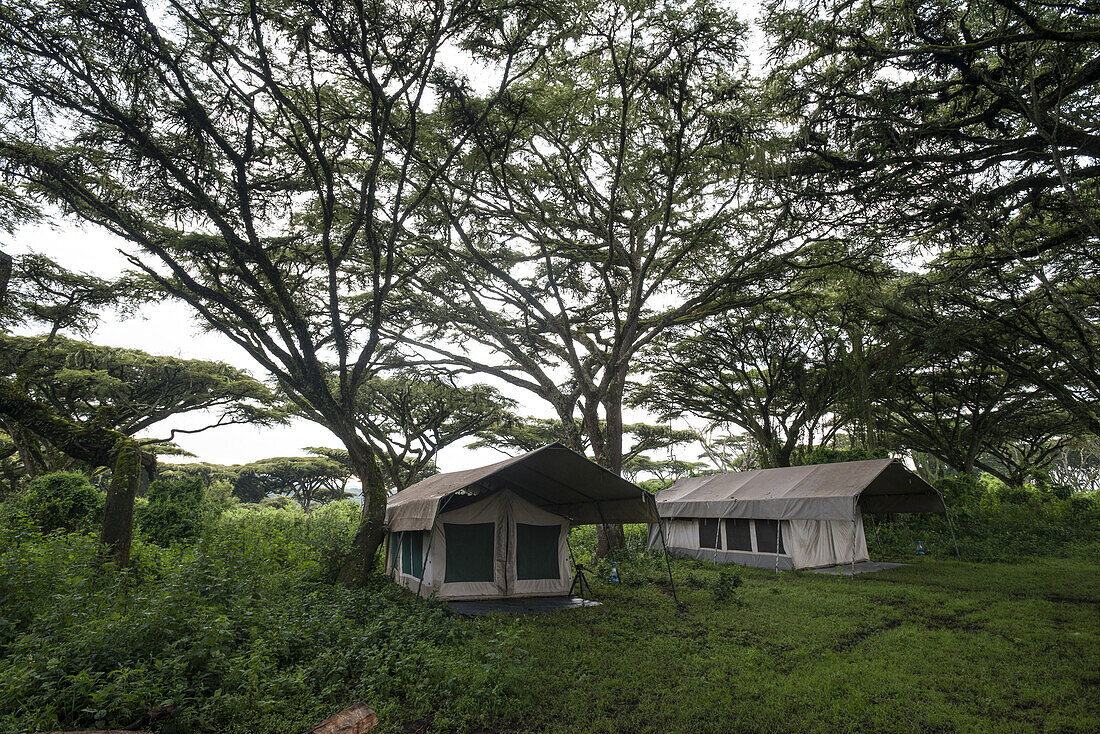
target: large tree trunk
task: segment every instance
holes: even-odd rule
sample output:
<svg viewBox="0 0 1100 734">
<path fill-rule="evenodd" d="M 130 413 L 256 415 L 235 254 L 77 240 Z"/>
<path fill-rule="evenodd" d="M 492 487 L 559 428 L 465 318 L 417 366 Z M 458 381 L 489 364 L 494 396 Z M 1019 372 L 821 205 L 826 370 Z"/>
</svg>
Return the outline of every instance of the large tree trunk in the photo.
<svg viewBox="0 0 1100 734">
<path fill-rule="evenodd" d="M 592 441 L 593 446 L 599 445 L 600 449 L 596 454 L 597 462 L 616 474 L 621 475 L 623 459 L 623 428 L 621 391 L 614 391 L 604 400 L 605 418 L 604 432 L 599 443 Z M 623 548 L 625 544 L 624 530 L 622 524 L 602 524 L 597 527 L 597 557 L 601 558 L 610 557 L 613 550 Z M 589 431 L 594 430 L 599 437 L 600 428 L 598 419 L 593 421 Z"/>
<path fill-rule="evenodd" d="M 372 573 L 377 552 L 383 541 L 386 504 L 386 489 L 381 472 L 370 448 L 358 440 L 346 440 L 345 445 L 349 453 L 349 458 L 362 485 L 363 505 L 361 520 L 350 551 L 337 577 L 337 582 L 348 587 L 361 587 L 367 583 Z"/>
<path fill-rule="evenodd" d="M 6 296 L 8 284 L 12 273 L 13 265 L 12 257 L 3 252 L 0 252 L 0 309 L 5 307 L 4 301 Z"/>
<path fill-rule="evenodd" d="M 131 546 L 134 503 L 140 483 L 142 463 L 140 450 L 135 442 L 127 440 L 119 442 L 113 466 L 113 473 L 108 489 L 102 523 L 101 542 L 104 550 L 112 556 L 117 568 L 123 568 L 128 565 Z"/>
</svg>

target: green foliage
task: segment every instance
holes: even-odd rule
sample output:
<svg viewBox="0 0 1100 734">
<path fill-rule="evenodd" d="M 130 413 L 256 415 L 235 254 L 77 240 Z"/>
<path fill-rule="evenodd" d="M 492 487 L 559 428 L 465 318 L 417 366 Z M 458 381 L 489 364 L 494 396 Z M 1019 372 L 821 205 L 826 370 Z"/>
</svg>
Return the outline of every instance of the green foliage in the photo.
<svg viewBox="0 0 1100 734">
<path fill-rule="evenodd" d="M 211 509 L 219 514 L 224 511 L 236 506 L 239 502 L 237 498 L 233 495 L 233 486 L 231 482 L 223 479 L 219 479 L 204 486 L 204 501 Z"/>
<path fill-rule="evenodd" d="M 143 535 L 158 545 L 165 546 L 181 540 L 189 540 L 199 536 L 210 517 L 212 509 L 206 502 L 204 486 L 198 478 L 177 480 L 159 479 L 150 484 L 147 493 L 148 503 L 135 512 L 135 520 Z"/>
<path fill-rule="evenodd" d="M 770 301 L 747 308 L 725 311 L 703 322 L 672 332 L 650 356 L 653 379 L 635 392 L 633 402 L 656 411 L 663 419 L 691 414 L 715 426 L 737 426 L 751 437 L 760 451 L 760 460 L 765 468 L 789 466 L 797 446 L 821 432 L 825 415 L 839 412 L 841 402 L 849 395 L 851 379 L 847 356 L 851 348 L 844 321 L 830 308 L 827 293 L 805 303 Z"/>
<path fill-rule="evenodd" d="M 453 376 L 404 369 L 386 377 L 376 376 L 362 384 L 355 398 L 356 418 L 374 447 L 377 459 L 385 474 L 386 486 L 399 490 L 437 472 L 435 460 L 440 450 L 500 423 L 514 403 L 494 388 L 483 385 L 462 386 L 456 383 Z M 347 462 L 347 452 L 308 450 Z"/>
<path fill-rule="evenodd" d="M 1067 499 L 1060 499 L 1036 487 L 1019 488 L 958 478 L 937 484 L 944 493 L 961 556 L 964 560 L 987 562 L 1002 561 L 1019 562 L 1030 558 L 1069 556 L 1100 552 L 1100 499 L 1095 495 L 1075 495 Z M 870 554 L 875 559 L 908 561 L 915 558 L 915 542 L 920 539 L 930 554 L 943 558 L 954 556 L 951 528 L 943 517 L 932 515 L 911 515 L 888 519 L 865 516 L 865 526 Z"/>
<path fill-rule="evenodd" d="M 160 731 L 230 734 L 277 734 L 304 730 L 355 700 L 366 700 L 379 714 L 385 731 L 564 730 L 765 731 L 796 727 L 806 731 L 901 732 L 900 721 L 943 730 L 986 730 L 1010 719 L 1027 730 L 1055 720 L 1067 731 L 1089 731 L 1099 717 L 1084 660 L 1094 648 L 1093 608 L 1100 596 L 1094 559 L 1078 558 L 993 566 L 918 558 L 907 568 L 851 579 L 672 560 L 680 606 L 670 596 L 663 557 L 644 551 L 645 526 L 626 527 L 627 547 L 617 556 L 624 583 L 608 583 L 605 566 L 588 575 L 603 606 L 560 613 L 462 619 L 383 580 L 353 591 L 329 584 L 356 528 L 358 508 L 355 502 L 336 502 L 311 512 L 229 510 L 193 543 L 164 548 L 136 539 L 130 568 L 121 573 L 103 574 L 93 561 L 98 544 L 86 534 L 45 535 L 23 520 L 0 525 L 0 728 L 18 732 L 84 727 L 116 728 L 169 701 L 179 706 Z M 581 527 L 569 539 L 579 560 L 593 558 L 594 528 Z M 747 697 L 717 683 L 735 678 Z"/>
<path fill-rule="evenodd" d="M 711 587 L 715 602 L 719 604 L 731 603 L 738 606 L 744 604 L 741 588 L 743 584 L 743 577 L 739 566 L 729 566 L 721 569 Z"/>
<path fill-rule="evenodd" d="M 823 464 L 889 458 L 889 451 L 884 447 L 866 448 L 862 447 L 836 448 L 824 445 L 815 447 L 809 453 L 798 456 L 794 464 L 805 465 Z"/>
<path fill-rule="evenodd" d="M 277 457 L 265 459 L 234 468 L 236 476 L 233 493 L 242 500 L 252 502 L 261 501 L 270 495 L 289 495 L 308 512 L 312 506 L 346 498 L 348 494 L 345 488 L 352 471 L 347 465 L 329 457 L 316 455 L 301 457 Z"/>
<path fill-rule="evenodd" d="M 28 517 L 41 532 L 48 533 L 57 530 L 90 532 L 96 528 L 101 518 L 104 496 L 93 487 L 86 475 L 73 472 L 58 472 L 38 476 L 5 504 L 5 512 L 19 512 Z"/>
<path fill-rule="evenodd" d="M 955 474 L 936 481 L 934 485 L 942 494 L 949 509 L 970 506 L 979 500 L 983 493 L 982 488 L 977 477 L 971 474 Z"/>
<path fill-rule="evenodd" d="M 123 574 L 101 575 L 93 564 L 95 541 L 80 535 L 47 537 L 10 528 L 0 528 L 0 592 L 5 600 L 0 628 L 0 731 L 47 730 L 71 727 L 121 728 L 151 708 L 173 701 L 180 708 L 170 722 L 174 731 L 231 733 L 301 731 L 353 700 L 367 699 L 383 717 L 393 721 L 411 711 L 430 711 L 438 695 L 457 694 L 461 686 L 450 670 L 444 650 L 464 634 L 462 625 L 448 618 L 437 605 L 420 602 L 388 582 L 353 592 L 324 583 L 323 553 L 336 529 L 346 543 L 356 527 L 352 513 L 332 507 L 308 517 L 274 512 L 238 513 L 221 521 L 194 545 L 165 548 L 136 542 L 131 567 Z"/>
</svg>

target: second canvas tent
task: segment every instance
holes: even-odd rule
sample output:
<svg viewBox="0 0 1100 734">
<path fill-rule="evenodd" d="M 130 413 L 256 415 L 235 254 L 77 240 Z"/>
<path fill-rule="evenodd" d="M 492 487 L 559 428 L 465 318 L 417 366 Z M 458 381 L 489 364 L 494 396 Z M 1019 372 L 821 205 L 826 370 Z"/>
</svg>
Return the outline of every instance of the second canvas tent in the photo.
<svg viewBox="0 0 1100 734">
<path fill-rule="evenodd" d="M 869 560 L 862 513 L 947 513 L 940 492 L 895 460 L 885 459 L 771 469 L 685 478 L 657 494 L 656 500 L 669 552 L 705 560 L 788 570 L 829 566 Z M 650 547 L 661 547 L 660 528 L 652 524 L 649 537 Z"/>
</svg>

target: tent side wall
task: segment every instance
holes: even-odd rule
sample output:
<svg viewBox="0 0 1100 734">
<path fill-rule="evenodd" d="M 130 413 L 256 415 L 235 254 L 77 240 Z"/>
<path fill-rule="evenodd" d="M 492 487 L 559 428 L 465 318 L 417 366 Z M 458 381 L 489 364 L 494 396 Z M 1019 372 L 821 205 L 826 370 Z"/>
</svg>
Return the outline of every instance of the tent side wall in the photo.
<svg viewBox="0 0 1100 734">
<path fill-rule="evenodd" d="M 568 549 L 569 523 L 567 519 L 540 509 L 509 491 L 500 491 L 459 509 L 441 512 L 431 530 L 422 533 L 423 579 L 403 572 L 408 567 L 401 554 L 401 533 L 391 533 L 388 547 L 398 549 L 395 555 L 387 557 L 387 572 L 396 582 L 425 597 L 433 595 L 445 599 L 480 599 L 539 596 L 560 596 L 568 593 L 573 578 Z"/>
<path fill-rule="evenodd" d="M 724 521 L 718 522 L 713 542 L 705 547 L 701 541 L 704 534 L 699 518 L 678 518 L 664 520 L 664 531 L 670 553 L 706 561 L 785 570 L 830 566 L 852 562 L 869 560 L 862 520 L 861 516 L 856 521 L 786 520 L 780 522 L 781 554 L 761 549 L 760 530 L 765 527 L 764 520 L 741 520 L 753 529 L 739 543 L 731 537 L 732 527 Z M 661 547 L 660 531 L 656 524 L 650 524 L 648 545 L 651 549 Z"/>
</svg>

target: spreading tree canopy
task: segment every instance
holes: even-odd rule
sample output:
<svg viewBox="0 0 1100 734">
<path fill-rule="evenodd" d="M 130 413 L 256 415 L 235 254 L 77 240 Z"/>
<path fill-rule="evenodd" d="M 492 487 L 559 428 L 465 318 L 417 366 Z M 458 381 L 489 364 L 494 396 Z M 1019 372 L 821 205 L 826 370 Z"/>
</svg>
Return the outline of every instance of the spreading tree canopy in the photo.
<svg viewBox="0 0 1100 734">
<path fill-rule="evenodd" d="M 282 402 L 271 390 L 242 370 L 221 363 L 152 355 L 137 350 L 100 346 L 63 337 L 23 337 L 0 334 L 0 379 L 8 379 L 28 396 L 57 415 L 78 423 L 110 428 L 130 437 L 156 426 L 170 418 L 200 411 L 211 411 L 210 423 L 194 428 L 165 427 L 165 435 L 143 438 L 138 442 L 144 446 L 169 443 L 179 434 L 192 434 L 220 426 L 245 423 L 267 425 L 284 420 Z M 24 466 L 30 475 L 69 467 L 73 457 L 57 457 L 47 441 L 36 440 L 32 427 L 22 425 L 17 415 L 0 417 L 0 422 L 17 441 Z"/>
<path fill-rule="evenodd" d="M 780 0 L 768 4 L 767 22 L 776 68 L 769 85 L 774 108 L 792 130 L 785 183 L 794 197 L 831 202 L 826 209 L 854 237 L 873 241 L 886 254 L 915 254 L 928 261 L 927 285 L 941 292 L 924 319 L 949 318 L 959 325 L 970 350 L 1047 393 L 1095 433 L 1100 429 L 1100 230 L 1100 27 L 1095 4 L 1039 0 L 873 0 L 844 1 Z M 1011 339 L 985 340 L 983 325 Z"/>
<path fill-rule="evenodd" d="M 412 218 L 500 94 L 527 70 L 558 29 L 553 14 L 571 12 L 560 3 L 358 2 L 171 0 L 156 5 L 128 0 L 16 0 L 0 6 L 0 162 L 25 193 L 119 236 L 131 263 L 159 288 L 190 304 L 202 320 L 240 346 L 279 383 L 302 413 L 332 430 L 344 444 L 364 488 L 363 522 L 340 581 L 362 584 L 383 534 L 385 491 L 380 463 L 357 418 L 357 398 L 385 352 L 381 326 L 393 316 L 393 295 L 408 285 L 412 253 L 423 243 Z M 494 90 L 464 134 L 452 139 L 436 135 L 430 122 L 434 109 L 470 92 L 465 79 L 441 60 L 447 56 L 465 64 L 485 60 Z"/>
</svg>

